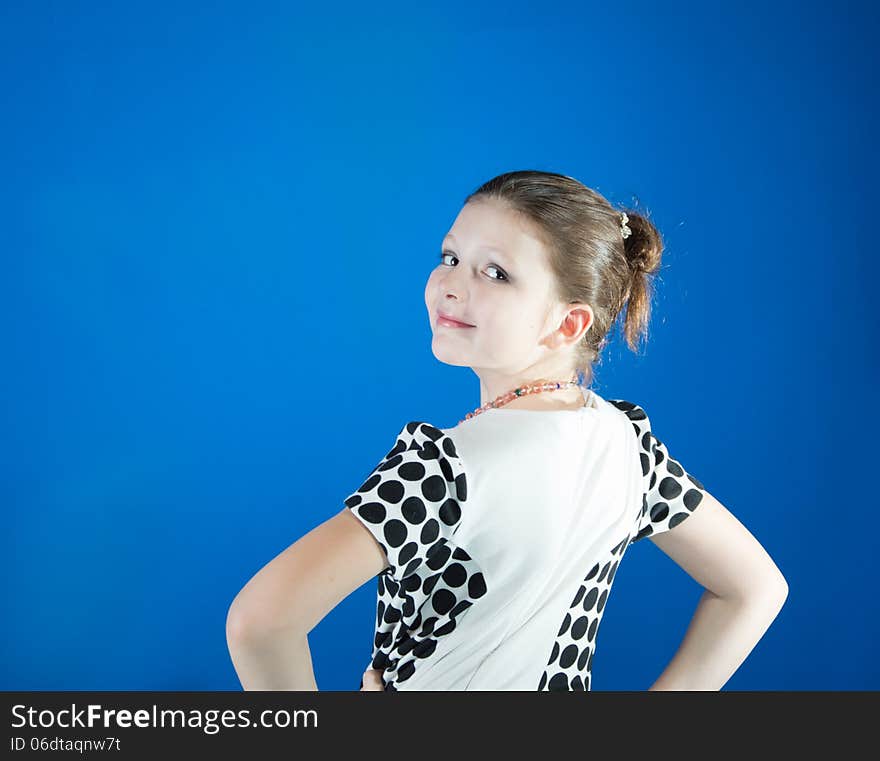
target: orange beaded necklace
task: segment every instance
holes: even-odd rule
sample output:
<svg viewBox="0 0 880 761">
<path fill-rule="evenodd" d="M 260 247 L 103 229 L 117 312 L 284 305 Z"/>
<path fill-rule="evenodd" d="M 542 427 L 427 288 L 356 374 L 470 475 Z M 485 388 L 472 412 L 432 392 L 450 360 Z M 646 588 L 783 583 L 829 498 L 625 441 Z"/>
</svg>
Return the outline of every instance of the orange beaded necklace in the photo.
<svg viewBox="0 0 880 761">
<path fill-rule="evenodd" d="M 518 397 L 541 392 L 570 388 L 579 386 L 576 380 L 562 381 L 555 381 L 540 379 L 533 383 L 522 386 L 501 395 L 490 401 L 466 415 L 459 423 L 466 421 L 490 409 L 502 407 Z"/>
</svg>

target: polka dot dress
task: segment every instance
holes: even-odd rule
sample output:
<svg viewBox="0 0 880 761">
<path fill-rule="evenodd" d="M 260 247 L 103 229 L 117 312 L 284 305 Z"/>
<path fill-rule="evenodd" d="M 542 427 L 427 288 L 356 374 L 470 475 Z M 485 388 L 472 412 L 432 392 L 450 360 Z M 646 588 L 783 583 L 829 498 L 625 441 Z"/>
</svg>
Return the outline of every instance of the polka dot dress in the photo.
<svg viewBox="0 0 880 761">
<path fill-rule="evenodd" d="M 637 440 L 644 484 L 638 520 L 633 530 L 608 552 L 606 557 L 595 563 L 580 585 L 568 611 L 563 619 L 538 689 L 552 691 L 589 690 L 596 634 L 610 592 L 613 579 L 627 546 L 644 538 L 671 529 L 689 516 L 705 495 L 703 484 L 684 471 L 680 463 L 670 457 L 664 444 L 651 433 L 649 418 L 641 407 L 625 400 L 608 400 L 618 409 L 624 412 L 632 424 Z"/>
<path fill-rule="evenodd" d="M 645 409 L 627 400 L 604 400 L 594 392 L 595 409 L 551 412 L 494 409 L 445 431 L 422 421 L 408 422 L 372 473 L 344 502 L 378 542 L 388 558 L 388 567 L 378 575 L 376 618 L 371 665 L 382 671 L 385 689 L 589 691 L 598 631 L 615 575 L 626 549 L 637 541 L 674 528 L 693 512 L 706 494 L 702 484 L 684 470 L 652 432 Z M 570 465 L 564 457 L 580 457 Z"/>
<path fill-rule="evenodd" d="M 385 552 L 390 565 L 379 577 L 376 628 L 371 667 L 382 669 L 386 690 L 396 690 L 398 684 L 410 678 L 422 662 L 434 653 L 438 640 L 454 630 L 458 621 L 486 592 L 485 580 L 479 566 L 463 548 L 457 546 L 453 538 L 467 500 L 467 479 L 451 438 L 432 425 L 422 422 L 409 422 L 398 435 L 396 443 L 364 484 L 344 501 L 371 532 Z"/>
<path fill-rule="evenodd" d="M 642 407 L 624 400 L 609 400 L 614 406 L 623 411 L 631 422 L 639 442 L 639 454 L 645 480 L 638 531 L 633 541 L 674 528 L 691 514 L 706 494 L 703 484 L 687 472 L 677 460 L 671 458 L 665 445 L 652 433 L 649 419 Z"/>
</svg>

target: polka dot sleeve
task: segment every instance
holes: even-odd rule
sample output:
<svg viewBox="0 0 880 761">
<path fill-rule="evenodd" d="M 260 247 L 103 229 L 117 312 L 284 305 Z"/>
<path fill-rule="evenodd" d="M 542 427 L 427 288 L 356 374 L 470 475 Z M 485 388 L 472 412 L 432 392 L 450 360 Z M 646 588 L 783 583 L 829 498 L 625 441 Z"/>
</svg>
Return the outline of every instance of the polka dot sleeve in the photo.
<svg viewBox="0 0 880 761">
<path fill-rule="evenodd" d="M 613 400 L 613 404 L 623 410 L 632 423 L 638 440 L 638 450 L 641 462 L 644 485 L 640 514 L 633 542 L 670 530 L 690 516 L 702 501 L 706 494 L 703 484 L 683 468 L 680 462 L 671 457 L 666 446 L 651 430 L 650 420 L 643 408 L 636 404 L 623 400 Z"/>
<path fill-rule="evenodd" d="M 428 560 L 431 554 L 450 542 L 461 518 L 461 507 L 467 498 L 466 475 L 452 439 L 430 423 L 413 421 L 407 423 L 398 435 L 394 445 L 359 488 L 345 499 L 345 504 L 370 532 L 385 552 L 392 577 L 400 581 L 409 576 Z"/>
<path fill-rule="evenodd" d="M 419 671 L 424 660 L 430 658 L 445 636 L 454 631 L 461 619 L 488 590 L 479 564 L 453 538 L 462 518 L 462 507 L 467 499 L 467 483 L 465 471 L 452 439 L 434 426 L 424 422 L 409 422 L 399 433 L 395 444 L 360 487 L 345 499 L 345 504 L 370 532 L 385 552 L 389 565 L 378 575 L 376 622 L 370 667 L 380 670 L 386 691 L 393 691 Z"/>
</svg>

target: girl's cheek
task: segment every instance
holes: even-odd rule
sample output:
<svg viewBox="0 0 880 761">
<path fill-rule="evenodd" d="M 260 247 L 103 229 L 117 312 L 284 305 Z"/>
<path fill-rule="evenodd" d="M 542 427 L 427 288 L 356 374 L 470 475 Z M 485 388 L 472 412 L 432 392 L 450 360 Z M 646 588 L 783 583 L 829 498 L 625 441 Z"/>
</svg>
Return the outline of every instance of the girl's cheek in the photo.
<svg viewBox="0 0 880 761">
<path fill-rule="evenodd" d="M 429 277 L 426 286 L 426 295 L 430 296 L 434 296 L 442 285 L 442 277 L 435 270 Z"/>
</svg>

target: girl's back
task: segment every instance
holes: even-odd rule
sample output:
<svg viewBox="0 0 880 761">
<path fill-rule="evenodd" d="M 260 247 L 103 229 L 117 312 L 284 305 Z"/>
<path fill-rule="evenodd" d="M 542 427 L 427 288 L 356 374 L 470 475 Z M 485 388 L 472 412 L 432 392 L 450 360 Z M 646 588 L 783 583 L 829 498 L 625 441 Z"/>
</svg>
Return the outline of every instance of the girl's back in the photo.
<svg viewBox="0 0 880 761">
<path fill-rule="evenodd" d="M 346 503 L 383 546 L 391 564 L 379 577 L 372 666 L 382 670 L 386 690 L 588 690 L 596 636 L 617 567 L 629 543 L 647 534 L 664 530 L 688 516 L 702 497 L 702 486 L 659 452 L 642 408 L 622 400 L 608 401 L 588 390 L 586 406 L 576 410 L 491 409 L 448 430 L 413 420 L 404 427 L 390 452 Z"/>
</svg>

